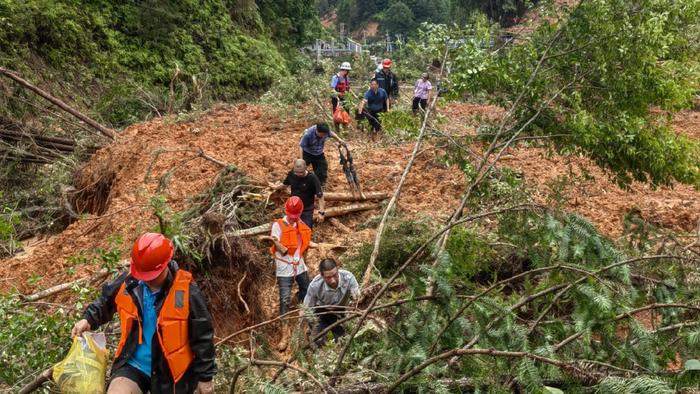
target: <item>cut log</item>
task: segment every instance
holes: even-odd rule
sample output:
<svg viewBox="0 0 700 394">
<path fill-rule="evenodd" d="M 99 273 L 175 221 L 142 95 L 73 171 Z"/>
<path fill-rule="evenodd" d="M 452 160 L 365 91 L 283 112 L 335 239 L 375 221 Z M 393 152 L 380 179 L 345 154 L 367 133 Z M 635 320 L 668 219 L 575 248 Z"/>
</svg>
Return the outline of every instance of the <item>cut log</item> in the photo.
<svg viewBox="0 0 700 394">
<path fill-rule="evenodd" d="M 388 194 L 383 192 L 363 192 L 362 194 L 364 198 L 358 195 L 356 196 L 351 193 L 347 192 L 324 192 L 324 197 L 325 201 L 340 201 L 349 202 L 360 201 L 381 200 L 389 198 Z M 284 194 L 289 196 L 289 190 L 284 188 Z"/>
<path fill-rule="evenodd" d="M 324 197 L 325 201 L 358 201 L 379 200 L 383 200 L 389 198 L 388 194 L 383 192 L 362 192 L 363 198 L 359 196 L 355 196 L 351 193 L 347 192 L 325 192 Z"/>
<path fill-rule="evenodd" d="M 65 103 L 20 77 L 19 75 L 12 71 L 3 67 L 0 67 L 0 75 L 3 75 L 13 80 L 22 86 L 28 89 L 65 111 L 97 130 L 102 134 L 112 140 L 116 139 L 116 134 L 113 130 L 101 125 L 92 119 L 72 108 Z"/>
<path fill-rule="evenodd" d="M 42 386 L 46 382 L 52 380 L 53 371 L 53 367 L 52 367 L 45 370 L 40 374 L 31 382 L 23 387 L 18 393 L 21 394 L 27 394 L 33 392 Z"/>
<path fill-rule="evenodd" d="M 346 215 L 355 212 L 374 209 L 379 207 L 379 203 L 369 202 L 362 202 L 360 203 L 349 204 L 347 205 L 327 208 L 325 211 L 325 217 L 329 218 Z"/>
<path fill-rule="evenodd" d="M 327 208 L 325 212 L 326 218 L 330 218 L 344 215 L 356 212 L 379 208 L 379 204 L 370 202 L 363 202 L 343 206 Z M 233 231 L 229 234 L 241 237 L 257 235 L 268 233 L 271 231 L 272 223 L 267 223 L 252 228 Z"/>
</svg>

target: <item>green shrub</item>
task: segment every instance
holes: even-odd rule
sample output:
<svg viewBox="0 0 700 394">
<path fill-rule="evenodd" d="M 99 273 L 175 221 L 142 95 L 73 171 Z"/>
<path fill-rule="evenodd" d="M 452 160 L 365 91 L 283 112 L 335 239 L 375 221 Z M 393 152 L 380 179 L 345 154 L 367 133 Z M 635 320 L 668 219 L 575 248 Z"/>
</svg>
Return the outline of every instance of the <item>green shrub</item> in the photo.
<svg viewBox="0 0 700 394">
<path fill-rule="evenodd" d="M 390 219 L 385 228 L 376 262 L 376 267 L 383 277 L 389 276 L 411 256 L 432 234 L 432 225 L 427 218 L 418 219 L 416 220 L 399 217 Z M 367 267 L 368 262 L 373 249 L 373 241 L 365 243 L 361 246 L 356 254 L 348 259 L 346 263 L 349 268 L 357 274 L 361 275 Z M 415 263 L 413 267 L 418 266 Z"/>
<path fill-rule="evenodd" d="M 460 280 L 465 281 L 482 270 L 487 269 L 495 255 L 494 250 L 489 246 L 488 242 L 477 233 L 477 230 L 465 227 L 456 227 L 451 231 L 446 246 L 446 250 L 450 257 L 450 264 L 448 270 L 449 276 Z"/>
</svg>

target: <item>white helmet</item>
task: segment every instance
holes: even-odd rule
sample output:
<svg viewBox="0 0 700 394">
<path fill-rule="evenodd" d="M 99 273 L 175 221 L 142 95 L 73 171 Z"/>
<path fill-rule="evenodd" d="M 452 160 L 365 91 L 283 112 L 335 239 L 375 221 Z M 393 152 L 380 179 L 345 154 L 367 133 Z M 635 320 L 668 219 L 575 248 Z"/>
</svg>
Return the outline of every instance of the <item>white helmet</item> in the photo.
<svg viewBox="0 0 700 394">
<path fill-rule="evenodd" d="M 352 70 L 351 65 L 349 62 L 344 62 L 339 66 L 340 70 Z"/>
</svg>

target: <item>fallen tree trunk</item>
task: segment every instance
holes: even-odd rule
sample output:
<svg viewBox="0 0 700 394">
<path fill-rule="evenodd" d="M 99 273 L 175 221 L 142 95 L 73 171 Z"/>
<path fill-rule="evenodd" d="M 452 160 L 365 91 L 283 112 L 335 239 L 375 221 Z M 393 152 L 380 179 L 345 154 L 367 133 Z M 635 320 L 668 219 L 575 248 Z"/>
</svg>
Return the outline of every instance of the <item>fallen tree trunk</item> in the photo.
<svg viewBox="0 0 700 394">
<path fill-rule="evenodd" d="M 379 200 L 383 200 L 389 198 L 388 194 L 383 192 L 363 192 L 363 198 L 359 196 L 355 196 L 351 193 L 347 192 L 325 192 L 324 197 L 325 201 L 356 201 Z"/>
<path fill-rule="evenodd" d="M 87 282 L 99 281 L 105 278 L 111 273 L 107 268 L 103 268 L 92 276 L 83 278 L 70 282 L 58 285 L 52 287 L 27 296 L 20 296 L 26 302 L 33 302 L 53 295 L 66 290 L 70 289 L 75 285 Z M 120 269 L 129 265 L 128 260 L 124 260 L 119 266 Z"/>
<path fill-rule="evenodd" d="M 389 198 L 388 194 L 384 192 L 363 192 L 361 196 L 356 196 L 349 192 L 324 192 L 324 200 L 328 202 L 329 201 L 356 202 L 362 201 L 379 200 L 383 200 Z M 284 188 L 284 193 L 289 196 L 289 190 Z"/>
<path fill-rule="evenodd" d="M 21 394 L 27 394 L 32 392 L 36 390 L 42 386 L 46 382 L 51 380 L 53 372 L 53 367 L 52 367 L 45 370 L 40 374 L 31 382 L 23 387 L 18 393 Z"/>
<path fill-rule="evenodd" d="M 344 206 L 327 208 L 325 212 L 325 217 L 328 218 L 340 216 L 356 212 L 378 208 L 380 204 L 369 202 L 365 202 L 361 203 L 357 203 Z M 237 236 L 241 237 L 257 235 L 268 233 L 271 231 L 272 223 L 266 223 L 252 228 L 233 231 L 231 234 Z"/>
<path fill-rule="evenodd" d="M 0 134 L 11 136 L 30 138 L 36 140 L 40 140 L 50 142 L 54 142 L 59 144 L 68 145 L 74 145 L 75 141 L 71 139 L 66 138 L 54 137 L 36 134 L 30 133 L 26 133 L 5 129 L 0 129 Z"/>
<path fill-rule="evenodd" d="M 3 75 L 9 78 L 28 89 L 65 111 L 97 130 L 102 134 L 112 140 L 116 139 L 116 134 L 113 130 L 101 125 L 92 119 L 72 108 L 65 103 L 20 77 L 19 75 L 12 71 L 3 67 L 0 67 L 0 75 Z"/>
</svg>

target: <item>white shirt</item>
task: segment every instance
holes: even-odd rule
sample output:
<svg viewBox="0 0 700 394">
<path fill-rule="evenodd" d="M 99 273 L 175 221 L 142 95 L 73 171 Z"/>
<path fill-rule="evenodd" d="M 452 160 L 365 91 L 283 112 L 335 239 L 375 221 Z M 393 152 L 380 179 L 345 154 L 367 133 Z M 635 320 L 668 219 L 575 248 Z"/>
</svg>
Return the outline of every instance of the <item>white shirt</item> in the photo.
<svg viewBox="0 0 700 394">
<path fill-rule="evenodd" d="M 297 248 L 294 255 L 295 256 L 283 255 L 278 251 L 275 252 L 276 276 L 281 277 L 294 277 L 294 266 L 290 263 L 294 261 L 299 261 L 296 274 L 298 275 L 307 271 L 307 269 L 303 257 L 300 253 L 301 248 Z M 271 233 L 271 237 L 272 237 L 279 241 L 281 237 L 282 230 L 279 224 L 275 221 L 272 226 Z M 283 219 L 285 223 L 289 224 L 285 215 Z M 292 227 L 296 228 L 297 224 L 295 222 Z"/>
</svg>

